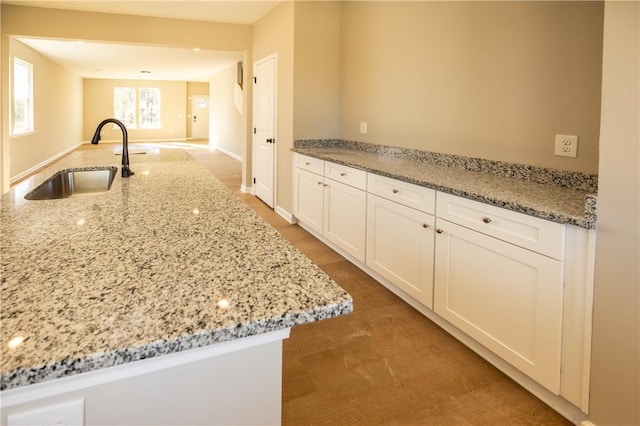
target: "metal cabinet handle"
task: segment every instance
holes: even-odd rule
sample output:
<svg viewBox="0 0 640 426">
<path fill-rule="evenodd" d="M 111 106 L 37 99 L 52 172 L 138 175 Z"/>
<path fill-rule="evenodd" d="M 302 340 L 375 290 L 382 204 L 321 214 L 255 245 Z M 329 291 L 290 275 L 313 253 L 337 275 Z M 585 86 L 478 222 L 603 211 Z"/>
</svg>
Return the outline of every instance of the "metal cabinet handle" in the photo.
<svg viewBox="0 0 640 426">
<path fill-rule="evenodd" d="M 318 185 L 323 185 L 323 182 L 317 182 Z"/>
<path fill-rule="evenodd" d="M 394 194 L 399 192 L 399 190 L 394 188 L 392 191 Z"/>
<path fill-rule="evenodd" d="M 322 185 L 325 187 L 329 186 L 329 185 L 325 183 L 325 184 Z"/>
<path fill-rule="evenodd" d="M 482 220 L 483 222 L 487 224 L 491 223 L 492 219 L 488 217 L 484 217 Z"/>
<path fill-rule="evenodd" d="M 422 228 L 426 228 L 425 229 L 429 227 L 429 225 L 425 223 L 426 224 L 421 225 L 424 227 Z"/>
<path fill-rule="evenodd" d="M 306 162 L 305 165 L 309 166 L 311 163 L 310 162 Z"/>
<path fill-rule="evenodd" d="M 343 172 L 339 174 L 341 175 L 339 176 L 343 177 L 347 175 L 348 174 Z"/>
<path fill-rule="evenodd" d="M 442 234 L 444 231 L 443 229 L 437 228 L 436 231 L 438 234 Z"/>
</svg>

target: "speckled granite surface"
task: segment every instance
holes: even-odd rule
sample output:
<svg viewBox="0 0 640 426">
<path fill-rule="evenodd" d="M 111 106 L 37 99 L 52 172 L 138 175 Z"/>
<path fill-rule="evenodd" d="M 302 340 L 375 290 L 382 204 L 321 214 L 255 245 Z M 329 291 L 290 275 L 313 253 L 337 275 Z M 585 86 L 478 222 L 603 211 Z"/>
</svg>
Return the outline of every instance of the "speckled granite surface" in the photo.
<svg viewBox="0 0 640 426">
<path fill-rule="evenodd" d="M 427 187 L 556 222 L 570 224 L 590 229 L 596 227 L 596 208 L 597 176 L 473 158 L 340 140 L 303 140 L 295 142 L 292 151 Z"/>
<path fill-rule="evenodd" d="M 148 153 L 129 157 L 135 175 L 125 180 L 118 175 L 108 192 L 58 200 L 28 201 L 23 198 L 27 191 L 57 171 L 69 167 L 119 165 L 112 147 L 76 152 L 2 197 L 1 225 L 2 309 L 0 317 L 1 343 L 1 386 L 3 390 L 93 370 L 244 337 L 346 314 L 353 310 L 351 297 L 307 258 L 237 198 L 229 190 L 181 149 L 147 149 L 135 147 Z M 7 343 L 21 335 L 25 340 L 13 349 Z"/>
</svg>

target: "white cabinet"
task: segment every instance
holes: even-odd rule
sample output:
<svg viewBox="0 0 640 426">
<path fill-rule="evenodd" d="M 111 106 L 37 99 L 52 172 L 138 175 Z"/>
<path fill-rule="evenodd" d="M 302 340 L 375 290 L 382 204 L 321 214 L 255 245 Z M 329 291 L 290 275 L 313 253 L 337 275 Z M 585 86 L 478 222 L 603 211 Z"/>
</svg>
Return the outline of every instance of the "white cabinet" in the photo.
<svg viewBox="0 0 640 426">
<path fill-rule="evenodd" d="M 324 210 L 323 235 L 329 240 L 341 248 L 360 262 L 365 262 L 366 234 L 366 192 L 325 177 L 324 190 Z"/>
<path fill-rule="evenodd" d="M 434 219 L 432 215 L 374 195 L 369 193 L 367 207 L 367 238 L 366 265 L 427 307 L 432 308 L 433 298 L 434 228 Z"/>
<path fill-rule="evenodd" d="M 537 219 L 509 211 L 496 211 L 490 206 L 446 194 L 437 193 L 438 212 L 454 203 L 458 208 L 476 212 L 478 226 L 493 224 L 497 229 L 493 231 L 487 228 L 481 233 L 440 218 L 436 219 L 436 251 L 434 289 L 434 310 L 439 315 L 555 394 L 560 393 L 560 383 L 562 346 L 564 262 L 505 241 L 507 232 L 500 228 L 502 212 L 510 215 L 507 228 L 528 229 L 536 226 Z M 560 225 L 555 231 L 558 235 L 550 235 L 550 240 L 563 242 L 564 228 Z M 555 245 L 550 243 L 543 246 L 556 254 Z"/>
<path fill-rule="evenodd" d="M 298 220 L 316 232 L 321 233 L 323 228 L 323 208 L 324 180 L 323 176 L 299 168 L 295 170 L 294 179 L 294 214 Z"/>
<path fill-rule="evenodd" d="M 294 171 L 294 214 L 300 224 L 322 236 L 358 261 L 365 263 L 366 233 L 366 172 L 357 169 L 297 154 L 294 159 L 296 167 Z"/>
<path fill-rule="evenodd" d="M 431 189 L 370 173 L 368 177 L 367 234 L 367 248 L 366 265 L 423 305 L 431 309 L 433 304 L 434 227 L 435 191 Z"/>
<path fill-rule="evenodd" d="M 543 396 L 562 405 L 568 401 L 587 413 L 589 396 L 591 300 L 593 278 L 594 232 L 572 226 L 561 224 L 342 165 L 296 154 L 294 162 L 294 214 L 302 225 L 349 257 L 360 267 L 445 329 L 475 350 L 537 395 L 545 388 Z"/>
</svg>

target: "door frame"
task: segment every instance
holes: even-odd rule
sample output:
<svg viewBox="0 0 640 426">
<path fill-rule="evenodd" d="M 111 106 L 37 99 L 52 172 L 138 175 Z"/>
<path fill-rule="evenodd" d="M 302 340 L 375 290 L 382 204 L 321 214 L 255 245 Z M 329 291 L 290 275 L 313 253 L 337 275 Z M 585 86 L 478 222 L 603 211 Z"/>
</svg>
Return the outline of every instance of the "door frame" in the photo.
<svg viewBox="0 0 640 426">
<path fill-rule="evenodd" d="M 279 143 L 278 130 L 278 54 L 274 53 L 253 62 L 253 72 L 252 83 L 255 76 L 257 66 L 270 60 L 274 59 L 274 116 L 274 138 L 277 142 L 273 144 L 273 197 L 274 210 L 277 210 L 278 203 L 277 200 L 278 154 L 278 147 Z M 256 157 L 256 134 L 252 132 L 252 173 L 250 182 L 251 186 L 251 194 L 255 196 L 255 187 L 253 181 L 255 177 Z M 255 128 L 255 90 L 252 90 L 252 119 L 251 128 Z"/>
</svg>

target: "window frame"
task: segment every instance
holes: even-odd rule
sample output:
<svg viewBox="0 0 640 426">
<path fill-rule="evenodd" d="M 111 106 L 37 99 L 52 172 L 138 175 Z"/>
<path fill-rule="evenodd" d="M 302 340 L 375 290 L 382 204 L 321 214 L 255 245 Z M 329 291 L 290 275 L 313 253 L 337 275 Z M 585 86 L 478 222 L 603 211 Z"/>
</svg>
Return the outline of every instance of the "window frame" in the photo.
<svg viewBox="0 0 640 426">
<path fill-rule="evenodd" d="M 161 92 L 160 88 L 154 87 L 140 87 L 138 90 L 139 107 L 138 108 L 138 129 L 161 129 Z M 157 96 L 157 106 L 152 106 L 149 112 L 146 107 L 143 107 L 143 90 L 151 93 L 153 97 Z M 147 119 L 151 114 L 151 121 L 147 125 Z M 154 115 L 158 118 L 154 120 Z"/>
<path fill-rule="evenodd" d="M 14 137 L 27 135 L 35 132 L 34 103 L 34 68 L 33 64 L 17 56 L 13 56 L 10 74 L 11 78 L 10 87 L 10 136 Z M 25 91 L 17 89 L 17 76 L 16 67 L 19 65 L 27 69 L 27 96 L 24 98 L 17 98 L 16 93 Z M 18 99 L 22 100 L 23 108 L 25 119 L 20 121 L 26 121 L 26 127 L 17 128 L 16 123 L 16 118 L 18 115 L 16 112 Z"/>
<path fill-rule="evenodd" d="M 124 124 L 126 128 L 130 128 L 132 129 L 137 128 L 137 113 L 138 109 L 137 100 L 137 90 L 135 87 L 127 86 L 113 86 L 113 116 Z M 133 106 L 122 108 L 122 100 L 123 96 L 116 92 L 129 92 L 127 96 L 129 101 L 133 102 Z M 129 119 L 126 117 L 130 115 Z"/>
</svg>

